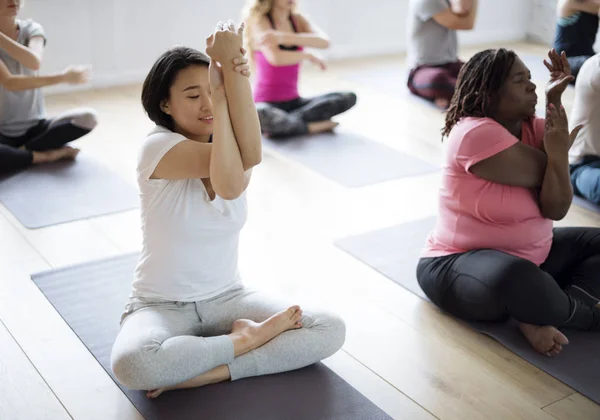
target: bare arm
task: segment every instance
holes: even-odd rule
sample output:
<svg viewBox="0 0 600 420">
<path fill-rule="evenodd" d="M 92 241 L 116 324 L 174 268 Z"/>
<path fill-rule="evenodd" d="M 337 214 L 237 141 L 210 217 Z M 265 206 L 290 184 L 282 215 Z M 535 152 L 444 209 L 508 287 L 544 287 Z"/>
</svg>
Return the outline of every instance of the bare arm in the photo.
<svg viewBox="0 0 600 420">
<path fill-rule="evenodd" d="M 490 181 L 502 184 L 530 188 L 536 188 L 541 186 L 543 182 L 547 164 L 547 157 L 545 153 L 533 147 L 523 144 L 519 142 L 512 146 L 490 157 L 471 166 L 470 171 L 479 177 Z"/>
<path fill-rule="evenodd" d="M 469 14 L 473 8 L 474 4 L 474 0 L 450 0 L 451 9 L 454 14 L 461 16 L 465 16 Z"/>
<path fill-rule="evenodd" d="M 573 197 L 573 191 L 570 179 L 569 163 L 567 153 L 564 156 L 548 157 L 548 163 L 545 171 L 543 184 L 540 193 L 540 207 L 542 215 L 546 218 L 553 220 L 560 220 L 565 217 L 570 207 Z"/>
<path fill-rule="evenodd" d="M 470 30 L 474 28 L 478 5 L 478 0 L 473 0 L 472 6 L 468 12 L 464 12 L 463 6 L 458 6 L 454 9 L 464 13 L 455 13 L 452 8 L 445 9 L 444 11 L 440 12 L 433 16 L 434 21 L 447 28 L 457 30 Z"/>
<path fill-rule="evenodd" d="M 311 54 L 303 51 L 288 51 L 280 49 L 277 43 L 273 42 L 266 44 L 259 43 L 265 34 L 273 32 L 269 23 L 266 17 L 264 17 L 248 24 L 254 25 L 253 38 L 249 42 L 254 46 L 253 48 L 262 52 L 269 63 L 276 66 L 294 65 L 311 58 Z"/>
<path fill-rule="evenodd" d="M 186 179 L 204 179 L 209 178 L 216 194 L 225 199 L 235 199 L 243 192 L 247 184 L 238 147 L 233 132 L 229 116 L 226 96 L 216 92 L 212 96 L 213 110 L 213 143 L 204 143 L 188 140 L 179 143 L 166 153 L 157 166 L 151 177 L 157 179 L 177 180 Z"/>
<path fill-rule="evenodd" d="M 221 197 L 227 200 L 231 200 L 240 196 L 247 186 L 247 182 L 239 146 L 238 146 L 230 117 L 230 111 L 228 107 L 228 101 L 226 97 L 219 93 L 215 93 L 212 97 L 214 118 L 213 145 L 210 161 L 210 178 L 214 191 Z"/>
<path fill-rule="evenodd" d="M 233 62 L 222 66 L 224 84 L 227 100 L 227 105 L 229 109 L 230 124 L 233 128 L 233 132 L 238 145 L 243 164 L 244 171 L 259 164 L 262 159 L 262 141 L 260 124 L 255 104 L 253 99 L 251 86 L 249 78 L 240 73 L 235 71 Z M 244 28 L 240 28 L 240 36 Z"/>
<path fill-rule="evenodd" d="M 314 24 L 313 24 L 306 18 L 300 14 L 295 14 L 293 17 L 299 29 L 298 33 L 279 32 L 283 44 L 297 45 L 314 48 L 325 49 L 330 46 L 330 41 L 326 33 Z"/>
<path fill-rule="evenodd" d="M 17 61 L 27 68 L 34 70 L 39 70 L 43 56 L 44 44 L 44 38 L 41 36 L 35 36 L 30 39 L 27 46 L 22 45 L 5 35 L 4 33 L 0 32 L 0 49 L 4 50 Z"/>
<path fill-rule="evenodd" d="M 600 0 L 588 0 L 580 2 L 576 1 L 571 1 L 568 5 L 564 10 L 569 13 L 568 16 L 578 11 L 596 15 L 599 14 L 600 6 Z"/>
<path fill-rule="evenodd" d="M 13 75 L 2 61 L 0 61 L 0 84 L 6 89 L 10 91 L 18 91 L 35 89 L 58 84 L 65 82 L 66 77 L 64 73 L 46 76 L 37 76 Z"/>
</svg>

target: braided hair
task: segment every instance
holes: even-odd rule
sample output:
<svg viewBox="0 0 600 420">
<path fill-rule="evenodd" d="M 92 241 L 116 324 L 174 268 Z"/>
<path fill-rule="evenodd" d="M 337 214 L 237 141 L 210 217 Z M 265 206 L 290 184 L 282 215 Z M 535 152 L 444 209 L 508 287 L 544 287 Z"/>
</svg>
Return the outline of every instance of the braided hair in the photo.
<svg viewBox="0 0 600 420">
<path fill-rule="evenodd" d="M 462 117 L 487 117 L 493 104 L 491 100 L 495 98 L 508 76 L 516 58 L 516 54 L 512 51 L 501 48 L 484 50 L 474 55 L 467 63 L 463 65 L 459 73 L 454 94 L 446 114 L 445 126 L 442 130 L 442 138 L 447 136 Z"/>
</svg>

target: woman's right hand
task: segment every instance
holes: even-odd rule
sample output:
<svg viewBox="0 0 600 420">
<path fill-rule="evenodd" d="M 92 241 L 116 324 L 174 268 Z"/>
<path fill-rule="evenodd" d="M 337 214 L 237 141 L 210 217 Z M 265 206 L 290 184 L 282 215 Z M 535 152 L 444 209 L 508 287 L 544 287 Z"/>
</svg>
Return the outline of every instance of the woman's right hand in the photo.
<svg viewBox="0 0 600 420">
<path fill-rule="evenodd" d="M 578 133 L 583 128 L 583 124 L 576 127 L 569 134 L 568 127 L 568 119 L 564 108 L 562 105 L 558 110 L 553 104 L 549 104 L 546 114 L 546 124 L 544 138 L 544 148 L 548 156 L 566 156 Z"/>
<path fill-rule="evenodd" d="M 324 60 L 317 56 L 317 55 L 310 53 L 309 52 L 308 58 L 312 63 L 320 67 L 323 71 L 327 69 L 327 65 Z"/>
<path fill-rule="evenodd" d="M 74 85 L 79 84 L 83 84 L 88 82 L 91 76 L 91 67 L 87 66 L 68 66 L 63 72 L 64 82 L 70 84 Z"/>
</svg>

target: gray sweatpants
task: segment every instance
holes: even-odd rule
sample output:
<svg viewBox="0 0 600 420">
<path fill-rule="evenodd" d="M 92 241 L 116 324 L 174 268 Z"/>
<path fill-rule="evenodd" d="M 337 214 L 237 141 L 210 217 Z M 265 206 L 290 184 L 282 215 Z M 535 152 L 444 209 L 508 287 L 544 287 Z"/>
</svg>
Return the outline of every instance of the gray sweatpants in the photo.
<svg viewBox="0 0 600 420">
<path fill-rule="evenodd" d="M 195 302 L 178 302 L 142 299 L 135 299 L 127 306 L 120 332 L 112 348 L 111 361 L 112 369 L 117 379 L 124 385 L 132 389 L 149 390 L 176 385 L 222 365 L 228 365 L 232 380 L 293 370 L 307 366 L 330 356 L 341 348 L 345 339 L 345 324 L 340 318 L 331 314 L 303 310 L 303 328 L 284 332 L 263 346 L 236 358 L 231 339 L 227 337 L 235 320 L 246 319 L 261 322 L 278 312 L 291 307 L 264 294 L 239 286 L 210 300 Z"/>
</svg>

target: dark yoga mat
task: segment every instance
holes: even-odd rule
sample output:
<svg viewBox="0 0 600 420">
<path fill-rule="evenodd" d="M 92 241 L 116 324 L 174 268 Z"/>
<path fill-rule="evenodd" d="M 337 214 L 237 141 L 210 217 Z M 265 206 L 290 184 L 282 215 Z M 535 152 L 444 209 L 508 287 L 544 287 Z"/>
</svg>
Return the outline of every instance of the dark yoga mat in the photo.
<svg viewBox="0 0 600 420">
<path fill-rule="evenodd" d="M 42 165 L 36 165 L 16 174 L 0 179 L 0 201 L 26 228 L 37 228 L 129 210 L 138 206 L 139 199 L 136 187 L 127 182 L 108 168 L 81 153 L 75 161 L 63 161 Z"/>
<path fill-rule="evenodd" d="M 146 419 L 185 420 L 199 419 L 226 420 L 389 420 L 389 416 L 322 363 L 283 374 L 246 379 L 231 383 L 223 383 L 195 389 L 168 392 L 153 400 L 146 398 L 144 392 L 129 390 L 117 384 Z M 33 280 L 64 319 L 114 380 L 110 367 L 110 354 L 112 345 L 119 331 L 119 321 L 125 301 L 129 295 L 134 268 L 138 260 L 137 253 L 32 275 Z"/>
<path fill-rule="evenodd" d="M 360 187 L 394 179 L 419 175 L 435 172 L 438 168 L 415 157 L 408 155 L 360 135 L 339 130 L 335 132 L 316 135 L 300 136 L 283 139 L 263 139 L 265 149 L 276 152 L 346 187 Z"/>
<path fill-rule="evenodd" d="M 600 405 L 600 337 L 598 333 L 569 330 L 565 331 L 571 343 L 557 357 L 549 358 L 535 352 L 521 334 L 515 321 L 511 320 L 506 322 L 491 323 L 469 322 L 473 328 L 495 339 L 513 352 Z M 386 228 L 361 235 L 349 237 L 336 241 L 338 247 L 423 299 L 428 300 L 419 286 L 416 277 L 416 268 L 420 253 L 427 237 L 435 223 L 435 217 Z"/>
</svg>

